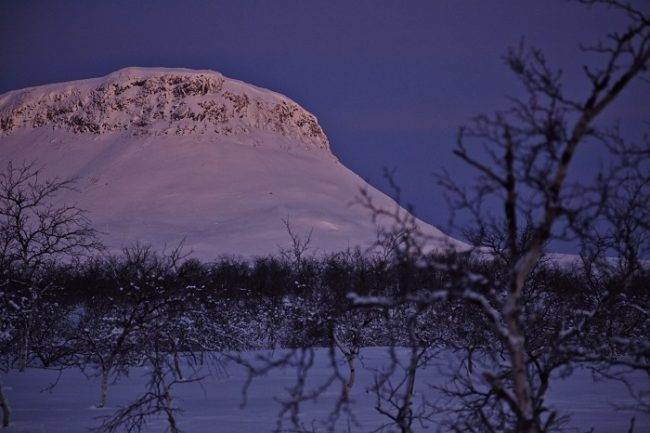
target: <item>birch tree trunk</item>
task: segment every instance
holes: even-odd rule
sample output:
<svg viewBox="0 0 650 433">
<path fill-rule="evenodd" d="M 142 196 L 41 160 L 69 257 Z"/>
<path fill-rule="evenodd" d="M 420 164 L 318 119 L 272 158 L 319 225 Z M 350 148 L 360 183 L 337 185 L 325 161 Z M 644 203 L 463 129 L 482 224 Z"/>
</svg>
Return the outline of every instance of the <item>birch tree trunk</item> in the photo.
<svg viewBox="0 0 650 433">
<path fill-rule="evenodd" d="M 2 383 L 0 381 L 0 407 L 2 410 L 2 427 L 5 428 L 9 427 L 10 415 L 10 410 L 7 399 L 4 395 Z"/>
<path fill-rule="evenodd" d="M 102 408 L 106 405 L 108 386 L 108 381 L 110 376 L 111 366 L 103 367 L 102 368 L 101 380 L 100 393 L 100 398 L 98 403 L 96 407 L 98 408 Z"/>
</svg>

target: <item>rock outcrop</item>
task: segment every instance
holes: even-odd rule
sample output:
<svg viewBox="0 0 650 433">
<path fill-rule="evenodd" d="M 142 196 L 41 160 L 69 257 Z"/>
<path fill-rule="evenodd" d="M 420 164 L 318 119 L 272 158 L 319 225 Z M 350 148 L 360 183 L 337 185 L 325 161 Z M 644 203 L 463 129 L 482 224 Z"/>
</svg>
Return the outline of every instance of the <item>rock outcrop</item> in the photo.
<svg viewBox="0 0 650 433">
<path fill-rule="evenodd" d="M 225 136 L 239 135 L 244 136 L 256 130 L 278 133 L 304 146 L 329 151 L 329 143 L 316 118 L 294 102 L 282 95 L 231 79 L 213 71 L 198 71 L 174 69 L 125 68 L 102 78 L 35 87 L 7 93 L 0 98 L 0 134 L 7 135 L 19 129 L 48 127 L 65 129 L 77 134 L 97 134 L 126 133 L 134 135 L 168 135 L 213 134 Z"/>
</svg>

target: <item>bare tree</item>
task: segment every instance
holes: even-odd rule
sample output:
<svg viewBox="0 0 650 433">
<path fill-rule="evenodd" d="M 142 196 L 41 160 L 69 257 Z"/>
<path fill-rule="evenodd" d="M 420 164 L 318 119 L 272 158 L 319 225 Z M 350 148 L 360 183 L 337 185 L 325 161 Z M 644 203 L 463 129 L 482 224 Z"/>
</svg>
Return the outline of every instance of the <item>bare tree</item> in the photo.
<svg viewBox="0 0 650 433">
<path fill-rule="evenodd" d="M 43 179 L 42 169 L 31 163 L 15 166 L 10 160 L 0 176 L 0 234 L 0 262 L 4 268 L 16 266 L 27 272 L 34 272 L 48 260 L 75 257 L 99 247 L 96 236 L 84 211 L 73 204 L 60 204 L 55 201 L 56 195 L 73 187 L 75 179 Z"/>
<path fill-rule="evenodd" d="M 161 346 L 159 341 L 155 338 L 150 350 L 145 354 L 146 364 L 150 367 L 149 380 L 146 391 L 127 405 L 119 409 L 112 415 L 104 420 L 102 424 L 96 431 L 112 433 L 120 431 L 133 432 L 141 432 L 150 418 L 160 415 L 165 416 L 170 433 L 180 433 L 177 417 L 180 409 L 174 405 L 173 392 L 174 388 L 180 384 L 186 384 L 201 381 L 204 377 L 196 373 L 184 378 L 176 363 L 172 360 L 174 356 Z"/>
<path fill-rule="evenodd" d="M 77 327 L 74 345 L 78 353 L 78 364 L 84 372 L 91 367 L 100 378 L 100 397 L 96 406 L 102 408 L 106 403 L 109 381 L 113 377 L 128 373 L 129 368 L 144 363 L 151 338 L 152 324 L 162 320 L 167 324 L 170 303 L 177 302 L 183 305 L 183 300 L 171 295 L 181 296 L 174 293 L 173 282 L 175 270 L 181 257 L 180 247 L 163 256 L 157 254 L 148 246 L 137 244 L 130 247 L 124 248 L 121 256 L 110 257 L 105 261 L 99 261 L 98 269 L 93 262 L 89 264 L 90 272 L 94 274 L 98 283 L 103 280 L 105 287 L 100 293 L 92 294 L 86 303 Z M 156 331 L 155 335 L 159 335 L 161 331 Z"/>
<path fill-rule="evenodd" d="M 124 250 L 122 256 L 110 258 L 105 267 L 108 272 L 106 286 L 96 297 L 89 299 L 86 317 L 80 322 L 77 343 L 83 357 L 82 368 L 95 368 L 101 379 L 99 408 L 106 403 L 108 383 L 110 378 L 126 372 L 133 367 L 147 367 L 148 385 L 141 394 L 106 418 L 98 430 L 110 432 L 124 430 L 131 432 L 140 431 L 151 417 L 164 416 L 171 432 L 179 432 L 178 420 L 179 409 L 174 402 L 174 391 L 180 385 L 198 382 L 209 374 L 210 368 L 220 365 L 219 353 L 228 350 L 240 350 L 245 343 L 235 320 L 230 323 L 233 305 L 224 303 L 213 287 L 198 287 L 191 283 L 193 278 L 181 279 L 182 259 L 181 246 L 168 253 L 157 254 L 148 246 L 136 245 Z M 197 264 L 191 262 L 186 264 L 185 271 Z"/>
<path fill-rule="evenodd" d="M 569 183 L 567 177 L 578 146 L 583 145 L 592 137 L 606 139 L 594 126 L 595 120 L 633 79 L 644 73 L 650 60 L 650 17 L 626 4 L 614 1 L 590 2 L 603 3 L 627 14 L 631 23 L 624 33 L 611 33 L 607 42 L 588 49 L 604 56 L 603 66 L 584 68 L 592 89 L 583 100 L 575 100 L 566 95 L 561 85 L 560 74 L 549 67 L 540 51 L 535 49 L 511 51 L 506 58 L 508 65 L 524 85 L 528 95 L 527 100 L 514 100 L 513 109 L 493 116 L 481 116 L 470 126 L 461 130 L 455 154 L 480 173 L 479 186 L 471 198 L 458 189 L 453 189 L 461 199 L 456 203 L 477 215 L 478 243 L 496 231 L 503 234 L 503 247 L 492 251 L 506 258 L 507 272 L 495 288 L 499 292 L 498 301 L 485 306 L 508 354 L 510 364 L 511 382 L 507 383 L 496 377 L 485 377 L 497 397 L 505 402 L 515 416 L 518 431 L 534 433 L 547 430 L 548 420 L 542 420 L 544 394 L 551 366 L 533 368 L 544 355 L 530 353 L 530 337 L 526 329 L 527 308 L 533 300 L 527 297 L 526 286 L 544 254 L 546 245 L 550 240 L 572 236 L 585 242 L 596 240 L 600 244 L 604 239 L 595 232 L 594 225 L 601 215 L 619 207 L 607 196 L 608 189 Z M 495 197 L 503 203 L 503 219 L 488 221 L 478 207 L 489 197 Z M 575 326 L 559 329 L 555 344 L 559 346 L 587 322 L 578 320 Z M 618 234 L 617 240 L 633 251 L 637 251 L 639 238 L 635 233 L 624 239 Z M 471 153 L 467 143 L 473 141 L 484 146 L 486 159 L 477 152 Z M 638 254 L 618 257 L 633 267 L 638 267 Z M 595 304 L 586 316 L 593 315 L 602 307 Z M 638 184 L 639 178 L 626 178 L 625 183 Z M 621 194 L 628 185 L 617 185 L 616 190 Z M 636 191 L 641 195 L 648 195 L 648 187 Z M 646 207 L 632 202 L 637 211 Z M 592 231 L 584 232 L 591 225 Z"/>
<path fill-rule="evenodd" d="M 345 384 L 345 398 L 349 397 L 356 380 L 356 361 L 364 344 L 363 331 L 373 321 L 374 317 L 370 315 L 360 318 L 354 316 L 354 312 L 348 312 L 340 314 L 330 326 L 330 337 L 333 344 L 344 356 L 348 369 L 348 378 Z"/>
<path fill-rule="evenodd" d="M 458 185 L 451 175 L 443 174 L 438 179 L 449 192 L 453 210 L 466 211 L 475 219 L 469 237 L 475 247 L 474 253 L 484 263 L 483 270 L 458 260 L 451 266 L 420 254 L 417 231 L 406 253 L 447 269 L 447 285 L 439 290 L 423 290 L 387 298 L 351 296 L 357 305 L 395 306 L 405 304 L 433 305 L 455 299 L 464 300 L 479 307 L 476 313 L 490 324 L 495 348 L 481 357 L 480 372 L 470 366 L 471 354 L 464 358 L 465 368 L 454 375 L 454 385 L 447 393 L 462 402 L 463 420 L 446 424 L 455 431 L 511 431 L 534 433 L 555 430 L 562 419 L 544 400 L 554 371 L 583 361 L 599 365 L 602 372 L 611 372 L 612 365 L 633 367 L 648 373 L 647 331 L 650 323 L 648 294 L 633 287 L 647 273 L 648 235 L 648 202 L 650 198 L 648 142 L 635 146 L 624 141 L 617 130 L 602 130 L 595 124 L 600 116 L 631 82 L 641 79 L 650 61 L 650 15 L 628 4 L 613 0 L 582 1 L 589 5 L 603 5 L 628 17 L 628 27 L 621 33 L 610 33 L 605 41 L 583 49 L 601 58 L 600 64 L 583 67 L 590 90 L 583 98 L 572 98 L 563 87 L 561 73 L 549 67 L 541 50 L 522 46 L 509 52 L 504 60 L 525 88 L 525 99 L 512 99 L 513 106 L 492 116 L 482 115 L 460 130 L 454 154 L 479 174 L 472 189 Z M 576 292 L 569 307 L 561 307 L 563 294 L 544 284 L 553 265 L 544 259 L 548 243 L 554 240 L 569 240 L 580 244 L 583 252 L 581 264 L 575 260 L 567 266 L 577 268 L 586 286 Z M 613 155 L 611 168 L 598 174 L 592 183 L 571 180 L 570 168 L 579 147 L 600 142 Z M 624 314 L 615 326 L 611 315 L 618 310 Z M 365 202 L 378 215 L 388 213 Z M 393 216 L 400 227 L 405 219 L 399 214 Z"/>
<path fill-rule="evenodd" d="M 42 170 L 33 164 L 14 165 L 10 160 L 0 175 L 0 317 L 2 354 L 17 358 L 19 369 L 24 370 L 28 364 L 34 331 L 44 332 L 49 327 L 36 325 L 38 321 L 52 316 L 45 305 L 46 294 L 53 287 L 40 276 L 46 266 L 56 260 L 68 261 L 101 247 L 83 210 L 74 205 L 61 204 L 56 201 L 57 194 L 72 187 L 74 180 L 43 179 Z M 3 424 L 8 425 L 9 421 L 8 404 L 0 391 L 0 406 L 3 411 Z"/>
</svg>

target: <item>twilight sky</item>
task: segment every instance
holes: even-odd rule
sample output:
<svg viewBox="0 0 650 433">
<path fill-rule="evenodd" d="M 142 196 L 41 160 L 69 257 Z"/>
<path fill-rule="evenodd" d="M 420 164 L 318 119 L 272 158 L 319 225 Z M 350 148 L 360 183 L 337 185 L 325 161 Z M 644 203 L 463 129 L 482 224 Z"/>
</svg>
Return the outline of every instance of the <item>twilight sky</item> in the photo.
<svg viewBox="0 0 650 433">
<path fill-rule="evenodd" d="M 445 230 L 449 214 L 441 192 L 432 180 L 432 173 L 444 166 L 462 181 L 468 179 L 468 170 L 451 155 L 457 129 L 472 116 L 508 107 L 507 95 L 521 95 L 521 88 L 504 65 L 501 57 L 524 36 L 527 43 L 543 48 L 551 65 L 563 68 L 567 85 L 578 97 L 586 93 L 580 65 L 589 59 L 577 49 L 579 43 L 590 44 L 610 30 L 623 30 L 621 18 L 607 9 L 587 7 L 563 0 L 424 1 L 276 0 L 271 1 L 147 0 L 3 0 L 0 5 L 0 93 L 28 86 L 102 76 L 125 66 L 156 66 L 213 69 L 229 76 L 286 94 L 317 116 L 341 161 L 376 187 L 388 192 L 382 168 L 395 169 L 403 200 L 414 205 L 417 215 Z M 636 138 L 650 119 L 650 83 L 635 83 L 612 107 L 604 121 L 622 120 L 622 127 Z M 599 162 L 587 150 L 575 168 L 587 176 Z M 649 8 L 648 0 L 638 0 L 640 7 Z"/>
</svg>

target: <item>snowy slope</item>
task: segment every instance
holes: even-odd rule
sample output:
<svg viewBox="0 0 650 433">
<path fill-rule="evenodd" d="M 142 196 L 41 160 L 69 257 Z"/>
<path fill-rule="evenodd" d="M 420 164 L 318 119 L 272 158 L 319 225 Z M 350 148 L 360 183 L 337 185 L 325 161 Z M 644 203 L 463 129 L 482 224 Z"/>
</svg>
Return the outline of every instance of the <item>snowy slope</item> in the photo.
<svg viewBox="0 0 650 433">
<path fill-rule="evenodd" d="M 161 69 L 127 68 L 101 78 L 36 87 L 0 95 L 0 163 L 3 167 L 9 161 L 38 161 L 49 176 L 77 177 L 77 191 L 59 195 L 58 200 L 72 202 L 89 211 L 89 216 L 109 247 L 114 248 L 136 241 L 171 247 L 185 239 L 185 246 L 196 256 L 209 259 L 221 254 L 250 255 L 272 253 L 290 243 L 282 219 L 288 219 L 295 232 L 305 236 L 312 230 L 312 249 L 322 252 L 372 244 L 376 237 L 376 227 L 368 210 L 353 204 L 361 188 L 367 188 L 378 206 L 394 210 L 396 204 L 345 167 L 331 154 L 328 141 L 315 117 L 291 100 L 279 94 L 227 78 L 216 72 L 179 69 Z M 431 247 L 464 246 L 428 224 L 419 222 L 422 231 L 433 237 Z"/>
</svg>

